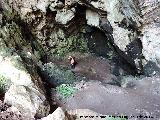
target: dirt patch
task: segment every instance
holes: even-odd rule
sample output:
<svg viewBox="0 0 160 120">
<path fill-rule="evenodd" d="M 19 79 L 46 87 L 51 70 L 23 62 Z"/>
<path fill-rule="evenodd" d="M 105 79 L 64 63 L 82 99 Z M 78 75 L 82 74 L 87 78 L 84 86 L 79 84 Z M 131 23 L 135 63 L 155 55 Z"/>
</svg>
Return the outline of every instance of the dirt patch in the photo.
<svg viewBox="0 0 160 120">
<path fill-rule="evenodd" d="M 115 77 L 112 73 L 111 75 L 111 67 L 109 61 L 107 59 L 100 57 L 98 57 L 90 55 L 86 54 L 88 55 L 73 54 L 73 57 L 74 55 L 78 64 L 76 65 L 74 69 L 70 69 L 75 73 L 75 75 L 81 76 L 86 78 L 86 80 L 94 80 L 109 82 L 113 80 L 111 79 L 116 79 L 116 75 Z M 70 70 L 69 65 L 69 61 L 66 56 L 66 58 L 61 59 L 63 58 L 56 59 L 58 58 L 51 58 L 53 59 L 49 58 L 48 61 L 48 62 L 52 62 L 59 66 L 66 67 L 68 67 Z"/>
<path fill-rule="evenodd" d="M 110 115 L 123 115 L 139 117 L 139 116 L 148 117 L 153 117 L 154 120 L 158 120 L 160 117 L 160 105 L 159 101 L 160 97 L 160 93 L 159 95 L 160 90 L 158 86 L 160 86 L 160 78 L 154 79 L 156 78 L 149 78 L 147 83 L 145 84 L 144 84 L 146 80 L 141 80 L 137 82 L 135 87 L 133 88 L 124 88 L 116 86 L 111 85 L 107 85 L 105 86 L 98 81 L 94 81 L 86 82 L 81 89 L 76 92 L 73 96 L 67 99 L 68 100 L 61 101 L 61 106 L 62 106 L 68 110 L 81 109 L 89 109 L 94 111 L 98 113 Z M 144 88 L 145 87 L 144 91 L 140 88 Z M 155 81 L 150 83 L 150 81 Z"/>
<path fill-rule="evenodd" d="M 160 77 L 156 78 L 152 77 L 153 78 L 143 78 L 142 80 L 138 80 L 134 82 L 135 85 L 130 88 L 124 88 L 108 84 L 109 83 L 117 78 L 112 73 L 112 69 L 111 71 L 112 66 L 109 61 L 103 58 L 94 56 L 87 55 L 83 56 L 73 55 L 75 56 L 78 63 L 75 68 L 71 70 L 77 75 L 79 76 L 83 76 L 88 80 L 81 83 L 77 81 L 78 90 L 74 95 L 64 100 L 57 99 L 58 97 L 56 98 L 55 94 L 51 94 L 54 96 L 52 96 L 58 104 L 68 110 L 81 109 L 89 109 L 94 111 L 98 113 L 110 115 L 124 115 L 138 117 L 153 117 L 154 120 L 158 120 L 160 117 L 160 105 L 159 101 L 160 97 L 160 86 Z M 69 67 L 69 62 L 67 58 L 63 58 L 65 59 L 53 59 L 48 62 L 52 62 L 57 64 L 57 65 L 65 67 Z M 133 80 L 132 82 L 135 80 L 133 76 Z M 105 82 L 106 84 L 103 83 Z"/>
</svg>

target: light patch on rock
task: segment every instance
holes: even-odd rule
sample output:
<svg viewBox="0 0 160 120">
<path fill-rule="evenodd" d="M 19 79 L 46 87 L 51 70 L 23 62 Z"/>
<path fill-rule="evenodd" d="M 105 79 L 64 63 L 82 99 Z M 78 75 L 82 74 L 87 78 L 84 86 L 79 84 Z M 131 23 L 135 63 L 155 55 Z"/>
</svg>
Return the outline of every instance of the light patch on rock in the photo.
<svg viewBox="0 0 160 120">
<path fill-rule="evenodd" d="M 129 31 L 126 29 L 119 27 L 115 25 L 113 29 L 113 31 L 114 43 L 118 46 L 120 50 L 125 51 L 126 51 L 126 46 L 130 44 L 129 43 L 133 42 L 131 41 L 135 39 L 132 39 L 136 36 L 135 35 L 134 33 L 131 33 L 131 31 Z"/>
<path fill-rule="evenodd" d="M 28 15 L 26 14 L 32 12 L 32 9 L 30 8 L 21 8 L 20 12 L 21 10 L 21 14 L 22 16 L 20 17 L 24 18 L 26 16 L 24 15 Z"/>
<path fill-rule="evenodd" d="M 87 24 L 92 26 L 99 27 L 99 20 L 100 22 L 99 17 L 98 13 L 94 12 L 93 11 L 88 9 L 87 11 L 86 9 L 86 14 Z"/>
<path fill-rule="evenodd" d="M 160 48 L 160 28 L 155 26 L 147 26 L 149 27 L 144 27 L 143 32 L 143 36 L 141 40 L 142 40 L 143 50 L 142 49 L 143 55 L 144 55 L 146 60 L 155 62 L 156 63 L 160 65 L 160 50 L 159 52 Z"/>
<path fill-rule="evenodd" d="M 5 103 L 10 104 L 15 107 L 20 111 L 21 111 L 23 115 L 28 117 L 32 118 L 34 117 L 36 113 L 39 108 L 39 107 L 45 100 L 45 96 L 38 91 L 38 90 L 33 87 L 22 86 L 18 85 L 11 85 L 8 91 L 6 92 L 4 101 Z"/>
<path fill-rule="evenodd" d="M 65 25 L 74 18 L 75 15 L 74 14 L 75 11 L 73 10 L 74 11 L 70 10 L 62 9 L 64 10 L 59 11 L 58 10 L 55 18 L 56 22 L 60 23 L 61 24 Z"/>
<path fill-rule="evenodd" d="M 49 0 L 39 0 L 36 6 L 36 7 L 42 11 L 42 12 L 46 13 L 46 8 L 47 8 L 49 4 Z"/>
<path fill-rule="evenodd" d="M 62 110 L 62 108 L 58 107 L 53 113 L 48 115 L 48 116 L 41 119 L 42 120 L 70 120 L 66 118 L 68 117 L 65 116 L 65 111 Z"/>
<path fill-rule="evenodd" d="M 124 15 L 122 15 L 119 11 L 120 5 L 119 0 L 115 0 L 109 1 L 111 0 L 100 0 L 97 2 L 91 2 L 92 5 L 96 8 L 100 8 L 100 9 L 108 12 L 108 19 L 111 23 L 112 24 L 115 22 L 122 21 L 124 17 Z"/>
<path fill-rule="evenodd" d="M 25 86 L 31 85 L 33 84 L 31 80 L 31 78 L 29 74 L 24 70 L 19 69 L 14 66 L 13 63 L 14 61 L 9 58 L 5 58 L 5 60 L 1 61 L 0 66 L 1 66 L 0 69 L 0 73 L 5 75 L 6 77 L 10 79 L 13 84 L 18 85 L 27 85 Z M 0 56 L 1 59 L 3 57 L 1 56 Z"/>
</svg>

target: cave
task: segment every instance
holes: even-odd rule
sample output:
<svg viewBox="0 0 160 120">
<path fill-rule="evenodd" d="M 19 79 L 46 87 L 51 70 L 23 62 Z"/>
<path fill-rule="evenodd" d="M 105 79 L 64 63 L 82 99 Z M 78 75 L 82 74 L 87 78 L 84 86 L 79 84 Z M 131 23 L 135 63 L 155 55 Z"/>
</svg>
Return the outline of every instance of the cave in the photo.
<svg viewBox="0 0 160 120">
<path fill-rule="evenodd" d="M 66 1 L 62 0 L 58 1 L 34 1 L 30 0 L 26 1 L 12 0 L 9 1 L 5 0 L 0 3 L 0 94 L 0 118 L 8 119 L 10 118 L 17 119 L 50 120 L 55 119 L 55 114 L 61 118 L 63 117 L 69 120 L 76 120 L 76 117 L 84 116 L 89 113 L 98 116 L 105 115 L 106 119 L 115 117 L 118 118 L 124 117 L 129 120 L 131 116 L 137 118 L 144 117 L 156 119 L 160 119 L 160 105 L 159 101 L 160 97 L 160 80 L 159 33 L 158 17 L 159 13 L 159 2 L 149 3 L 145 0 L 115 1 L 101 1 L 94 0 Z M 69 2 L 68 6 L 65 2 Z M 153 11 L 147 11 L 151 9 Z"/>
</svg>

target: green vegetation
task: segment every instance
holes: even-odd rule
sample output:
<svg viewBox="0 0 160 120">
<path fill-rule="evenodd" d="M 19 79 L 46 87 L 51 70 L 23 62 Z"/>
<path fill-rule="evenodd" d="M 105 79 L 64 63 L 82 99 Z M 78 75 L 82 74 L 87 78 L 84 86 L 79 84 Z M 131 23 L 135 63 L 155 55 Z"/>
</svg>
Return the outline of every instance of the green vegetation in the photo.
<svg viewBox="0 0 160 120">
<path fill-rule="evenodd" d="M 74 73 L 70 70 L 69 70 L 66 68 L 64 68 L 57 66 L 53 63 L 48 63 L 42 66 L 42 70 L 44 74 L 44 76 L 49 76 L 48 80 L 50 81 L 47 81 L 51 84 L 53 84 L 57 86 L 57 85 L 66 84 L 71 84 L 75 82 L 76 78 L 74 75 Z"/>
<path fill-rule="evenodd" d="M 112 60 L 113 56 L 113 51 L 109 51 L 107 54 L 108 57 L 106 57 L 110 60 Z"/>
<path fill-rule="evenodd" d="M 83 53 L 88 52 L 87 42 L 83 35 L 71 35 L 73 36 L 69 36 L 69 37 L 64 39 L 57 43 L 56 48 L 54 51 L 54 54 L 61 56 L 63 56 L 70 52 L 76 51 L 74 52 L 79 52 Z"/>
<path fill-rule="evenodd" d="M 0 74 L 0 93 L 5 93 L 7 89 L 8 89 L 10 84 L 9 85 L 9 80 L 7 78 Z"/>
<path fill-rule="evenodd" d="M 76 89 L 72 86 L 68 84 L 63 84 L 61 85 L 57 87 L 56 86 L 56 91 L 60 96 L 60 97 L 64 99 L 65 98 L 67 98 L 73 95 L 76 91 Z"/>
</svg>

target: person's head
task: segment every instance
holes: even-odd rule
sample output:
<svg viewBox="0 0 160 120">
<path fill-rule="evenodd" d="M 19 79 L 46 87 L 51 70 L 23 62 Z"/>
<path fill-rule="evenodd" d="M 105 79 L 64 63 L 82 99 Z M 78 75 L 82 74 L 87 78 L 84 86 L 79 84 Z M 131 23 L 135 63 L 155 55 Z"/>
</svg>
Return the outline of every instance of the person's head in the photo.
<svg viewBox="0 0 160 120">
<path fill-rule="evenodd" d="M 68 57 L 69 61 L 70 60 L 74 58 L 71 56 Z"/>
</svg>

